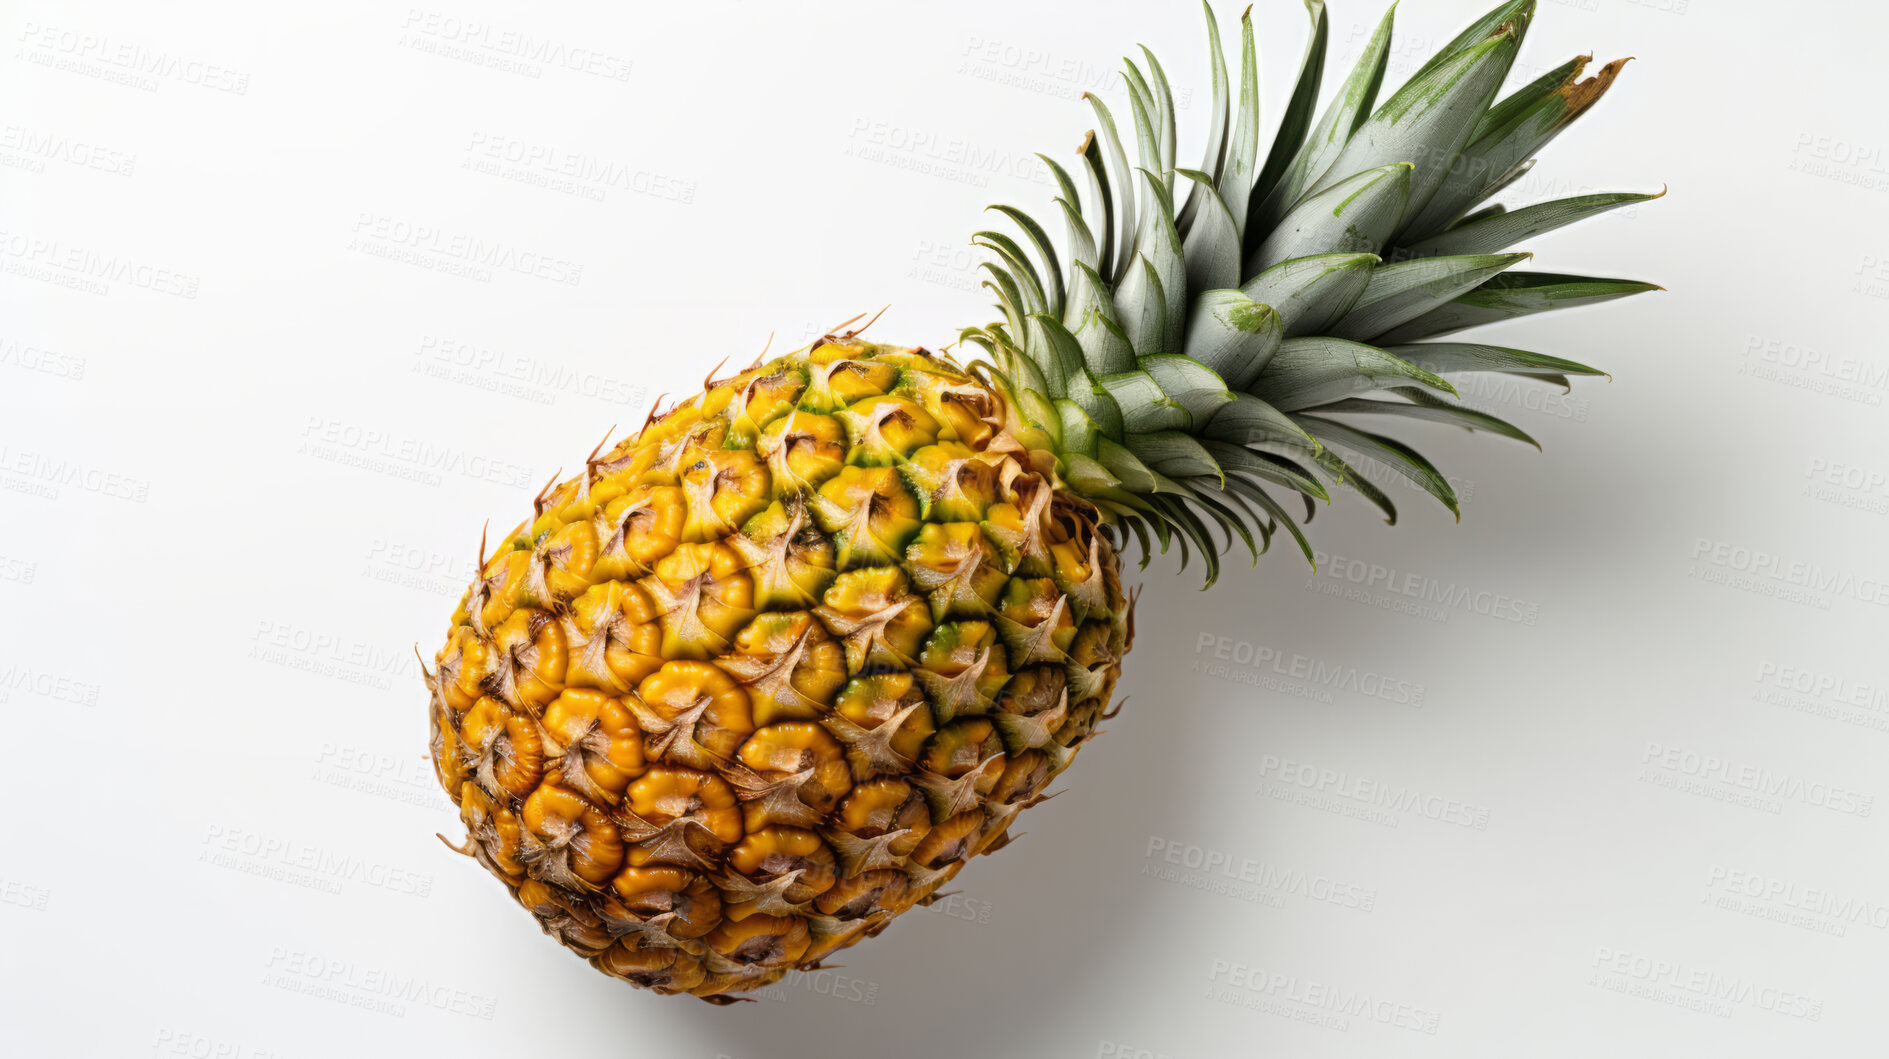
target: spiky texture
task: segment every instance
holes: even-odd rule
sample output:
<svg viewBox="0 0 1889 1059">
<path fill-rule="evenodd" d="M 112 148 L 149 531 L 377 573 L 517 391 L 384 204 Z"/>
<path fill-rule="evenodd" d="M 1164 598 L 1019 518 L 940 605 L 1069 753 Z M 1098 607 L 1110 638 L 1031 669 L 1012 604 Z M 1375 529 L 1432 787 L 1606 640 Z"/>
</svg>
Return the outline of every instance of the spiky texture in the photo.
<svg viewBox="0 0 1889 1059">
<path fill-rule="evenodd" d="M 1002 321 L 964 332 L 998 363 L 1027 421 L 1051 437 L 1067 483 L 1138 535 L 1147 558 L 1148 532 L 1199 550 L 1211 585 L 1221 549 L 1209 526 L 1254 551 L 1282 526 L 1312 552 L 1282 497 L 1303 496 L 1305 520 L 1333 482 L 1356 489 L 1395 522 L 1395 506 L 1364 471 L 1401 475 L 1456 512 L 1458 503 L 1444 475 L 1413 448 L 1357 424 L 1387 417 L 1438 421 L 1533 442 L 1520 428 L 1463 405 L 1446 377 L 1454 372 L 1499 371 L 1558 381 L 1597 370 L 1563 358 L 1486 344 L 1433 340 L 1482 323 L 1657 289 L 1652 284 L 1515 270 L 1530 255 L 1508 251 L 1531 236 L 1655 195 L 1592 194 L 1517 209 L 1480 205 L 1528 171 L 1536 152 L 1605 93 L 1624 59 L 1583 80 L 1584 56 L 1499 99 L 1498 94 L 1534 13 L 1534 0 L 1514 0 L 1491 12 L 1437 53 L 1383 104 L 1373 107 L 1384 75 L 1394 11 L 1385 15 L 1350 76 L 1314 124 L 1328 30 L 1323 2 L 1307 0 L 1313 35 L 1271 148 L 1263 153 L 1251 11 L 1243 18 L 1236 105 L 1212 10 L 1207 8 L 1214 95 L 1205 158 L 1198 170 L 1176 168 L 1175 110 L 1165 74 L 1152 54 L 1125 64 L 1137 160 L 1130 164 L 1112 113 L 1090 95 L 1098 123 L 1078 151 L 1087 194 L 1048 156 L 1067 233 L 1060 247 L 1024 211 L 1000 205 L 1024 238 L 979 231 Z"/>
<path fill-rule="evenodd" d="M 1004 845 L 1011 822 L 1073 758 L 1105 710 L 1133 631 L 1113 543 L 1097 529 L 1095 509 L 1053 486 L 1051 454 L 1030 448 L 1002 396 L 949 361 L 917 351 L 870 346 L 847 335 L 714 384 L 541 495 L 534 514 L 485 558 L 430 675 L 433 761 L 469 832 L 462 850 L 494 872 L 549 933 L 608 973 L 654 989 L 716 998 L 764 985 L 877 931 L 953 877 L 969 857 Z"/>
<path fill-rule="evenodd" d="M 1007 843 L 1011 824 L 1096 731 L 1132 637 L 1132 602 L 1121 589 L 1117 530 L 1197 548 L 1214 578 L 1220 541 L 1301 531 L 1274 490 L 1326 500 L 1324 481 L 1349 483 L 1394 517 L 1393 505 L 1356 467 L 1375 461 L 1456 507 L 1445 478 L 1408 446 L 1350 425 L 1351 416 L 1406 416 L 1528 439 L 1520 430 L 1452 400 L 1451 371 L 1505 371 L 1559 380 L 1593 371 L 1569 360 L 1490 345 L 1427 340 L 1489 320 L 1621 296 L 1649 285 L 1512 271 L 1515 241 L 1647 196 L 1599 194 L 1507 212 L 1476 206 L 1523 171 L 1534 151 L 1594 102 L 1619 67 L 1580 81 L 1581 59 L 1492 104 L 1534 8 L 1524 0 L 1491 12 L 1374 110 L 1387 52 L 1389 15 L 1322 119 L 1311 122 L 1327 31 L 1322 5 L 1312 0 L 1313 45 L 1263 165 L 1251 23 L 1243 22 L 1238 107 L 1233 106 L 1211 11 L 1216 119 L 1200 171 L 1174 167 L 1175 110 L 1154 57 L 1127 69 L 1140 166 L 1131 172 L 1109 111 L 1080 150 L 1087 198 L 1053 161 L 1069 235 L 1060 250 L 1027 214 L 1003 206 L 1033 250 L 998 232 L 981 232 L 1004 321 L 966 332 L 996 363 L 965 368 L 938 354 L 864 344 L 852 331 L 708 386 L 540 495 L 530 517 L 486 555 L 428 675 L 433 761 L 469 832 L 459 849 L 494 873 L 550 934 L 609 973 L 643 986 L 724 1001 L 875 933 L 953 876 L 969 857 Z"/>
</svg>

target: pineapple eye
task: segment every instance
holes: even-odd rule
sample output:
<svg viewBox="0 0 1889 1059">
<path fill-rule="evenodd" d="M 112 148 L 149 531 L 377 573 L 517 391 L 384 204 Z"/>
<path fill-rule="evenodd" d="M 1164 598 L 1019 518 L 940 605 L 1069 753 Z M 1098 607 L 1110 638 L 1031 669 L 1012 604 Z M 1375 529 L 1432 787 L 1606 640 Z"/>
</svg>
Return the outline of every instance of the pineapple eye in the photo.
<svg viewBox="0 0 1889 1059">
<path fill-rule="evenodd" d="M 859 920 L 875 915 L 894 914 L 904 910 L 908 903 L 909 878 L 904 871 L 880 869 L 862 873 L 843 880 L 820 896 L 815 903 L 820 911 L 841 920 Z"/>
<path fill-rule="evenodd" d="M 642 733 L 634 718 L 619 700 L 596 690 L 566 689 L 546 710 L 541 723 L 562 754 L 558 761 L 560 781 L 600 804 L 615 804 L 631 780 L 641 773 L 645 765 Z"/>
<path fill-rule="evenodd" d="M 623 862 L 624 848 L 616 827 L 606 814 L 574 791 L 549 785 L 540 787 L 524 801 L 523 820 L 527 836 L 521 857 L 532 877 L 569 889 L 585 891 L 606 882 Z"/>
<path fill-rule="evenodd" d="M 988 614 L 1008 579 L 998 563 L 996 553 L 976 523 L 926 524 L 905 553 L 916 586 L 928 593 L 933 621 L 943 621 L 950 617 L 973 618 Z"/>
<path fill-rule="evenodd" d="M 657 563 L 654 572 L 640 582 L 655 605 L 663 631 L 663 652 L 666 657 L 704 659 L 725 651 L 734 635 L 754 616 L 752 582 L 737 551 L 724 543 L 680 544 L 672 554 Z"/>
<path fill-rule="evenodd" d="M 647 736 L 646 750 L 652 760 L 670 761 L 708 770 L 733 758 L 741 743 L 754 729 L 748 696 L 730 676 L 712 663 L 692 661 L 672 661 L 644 680 L 626 704 Z"/>
</svg>

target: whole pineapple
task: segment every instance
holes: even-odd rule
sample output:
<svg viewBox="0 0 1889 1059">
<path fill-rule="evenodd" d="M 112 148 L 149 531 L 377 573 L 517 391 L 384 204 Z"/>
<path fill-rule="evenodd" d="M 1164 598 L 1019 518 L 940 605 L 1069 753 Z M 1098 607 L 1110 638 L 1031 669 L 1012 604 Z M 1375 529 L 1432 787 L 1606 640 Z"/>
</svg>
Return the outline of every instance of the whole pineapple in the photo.
<svg viewBox="0 0 1889 1059">
<path fill-rule="evenodd" d="M 850 331 L 708 385 L 537 498 L 532 517 L 485 555 L 429 677 L 432 758 L 469 831 L 464 844 L 559 941 L 630 983 L 724 1002 L 884 929 L 899 913 L 928 900 L 974 855 L 1003 847 L 1011 825 L 1097 730 L 1133 636 L 1132 602 L 1120 584 L 1120 547 L 1197 550 L 1213 583 L 1221 550 L 1243 542 L 1255 559 L 1281 527 L 1312 555 L 1287 500 L 1297 493 L 1306 520 L 1333 482 L 1353 487 L 1395 521 L 1394 505 L 1358 468 L 1378 463 L 1456 508 L 1446 478 L 1409 446 L 1354 425 L 1353 417 L 1407 416 L 1530 440 L 1519 428 L 1457 402 L 1446 373 L 1495 370 L 1559 380 L 1594 369 L 1545 354 L 1435 338 L 1476 324 L 1650 290 L 1650 284 L 1518 271 L 1517 241 L 1652 195 L 1588 195 L 1510 211 L 1478 205 L 1525 173 L 1535 151 L 1603 94 L 1621 64 L 1582 80 L 1582 58 L 1496 100 L 1535 8 L 1532 0 L 1508 2 L 1462 33 L 1378 108 L 1392 20 L 1388 14 L 1318 123 L 1312 122 L 1328 30 L 1322 3 L 1309 0 L 1313 41 L 1271 149 L 1262 158 L 1251 20 L 1244 19 L 1237 106 L 1209 9 L 1215 116 L 1201 170 L 1175 167 L 1175 109 L 1159 63 L 1126 64 L 1138 164 L 1131 168 L 1111 113 L 1091 97 L 1099 125 L 1078 150 L 1087 194 L 1051 159 L 1067 233 L 1059 248 L 1027 214 L 1002 206 L 1024 238 L 979 232 L 1002 321 L 963 332 L 989 359 L 968 367 L 934 352 L 869 344 Z"/>
</svg>

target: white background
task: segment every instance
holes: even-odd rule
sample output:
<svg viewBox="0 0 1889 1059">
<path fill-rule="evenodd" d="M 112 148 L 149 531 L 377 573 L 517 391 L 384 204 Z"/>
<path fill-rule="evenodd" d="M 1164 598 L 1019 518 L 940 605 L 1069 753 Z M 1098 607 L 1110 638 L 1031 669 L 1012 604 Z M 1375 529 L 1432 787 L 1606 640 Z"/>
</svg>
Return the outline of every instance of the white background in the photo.
<svg viewBox="0 0 1889 1059">
<path fill-rule="evenodd" d="M 1049 208 L 1032 151 L 1068 152 L 1088 126 L 1083 88 L 1120 100 L 1115 59 L 1137 41 L 1155 48 L 1182 95 L 1182 159 L 1198 154 L 1207 100 L 1201 13 L 1189 3 L 593 4 L 581 12 L 502 3 L 251 5 L 26 2 L 0 17 L 0 699 L 9 804 L 0 851 L 0 1051 L 10 1056 L 536 1054 L 691 1057 L 1879 1055 L 1889 939 L 1888 744 L 1889 417 L 1889 147 L 1876 72 L 1889 16 L 1725 0 L 1544 1 L 1517 68 L 1529 78 L 1580 52 L 1635 56 L 1609 97 L 1554 145 L 1509 201 L 1671 185 L 1668 198 L 1536 240 L 1537 268 L 1657 280 L 1670 292 L 1491 328 L 1491 338 L 1609 368 L 1574 390 L 1492 384 L 1468 392 L 1540 437 L 1547 452 L 1434 427 L 1415 435 L 1466 497 L 1461 524 L 1406 487 L 1394 531 L 1348 496 L 1312 524 L 1326 561 L 1314 576 L 1286 544 L 1204 597 L 1168 563 L 1151 567 L 1123 690 L 1132 700 L 1010 850 L 966 870 L 957 897 L 844 954 L 844 968 L 727 1009 L 639 992 L 595 973 L 547 939 L 485 874 L 431 837 L 460 829 L 423 760 L 424 698 L 410 645 L 432 654 L 488 519 L 509 526 L 552 472 L 573 467 L 613 423 L 632 430 L 658 392 L 692 392 L 718 360 L 795 347 L 836 321 L 890 304 L 873 337 L 936 347 L 986 315 L 966 241 L 993 200 Z M 1390 65 L 1399 80 L 1481 9 L 1466 0 L 1409 0 Z M 1258 10 L 1269 129 L 1303 48 L 1304 15 L 1284 0 Z M 1333 5 L 1331 91 L 1384 5 Z M 441 270 L 453 240 L 476 240 L 524 264 L 467 276 Z M 580 60 L 580 69 L 507 56 L 518 38 Z"/>
</svg>

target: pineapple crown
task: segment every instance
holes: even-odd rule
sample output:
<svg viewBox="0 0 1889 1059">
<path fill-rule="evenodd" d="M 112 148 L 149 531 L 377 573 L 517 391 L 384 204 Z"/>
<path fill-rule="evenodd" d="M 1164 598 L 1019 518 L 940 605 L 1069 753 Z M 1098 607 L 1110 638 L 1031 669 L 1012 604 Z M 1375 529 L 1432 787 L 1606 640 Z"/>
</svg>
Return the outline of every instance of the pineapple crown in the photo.
<svg viewBox="0 0 1889 1059">
<path fill-rule="evenodd" d="M 1229 549 L 1238 537 L 1257 560 L 1281 526 L 1313 557 L 1301 527 L 1274 491 L 1301 496 L 1307 522 L 1332 483 L 1354 488 L 1396 522 L 1396 507 L 1364 471 L 1401 475 L 1461 516 L 1447 478 L 1411 446 L 1351 423 L 1386 416 L 1446 423 L 1535 443 L 1521 428 L 1466 406 L 1445 376 L 1455 372 L 1506 372 L 1568 385 L 1568 376 L 1603 373 L 1567 359 L 1495 345 L 1435 339 L 1479 324 L 1659 289 L 1650 283 L 1516 270 L 1531 255 L 1506 251 L 1531 237 L 1665 192 L 1589 194 L 1512 209 L 1481 204 L 1528 173 L 1537 151 L 1601 97 L 1627 60 L 1614 61 L 1584 80 L 1584 55 L 1497 100 L 1535 10 L 1534 0 L 1504 2 L 1452 40 L 1379 106 L 1395 10 L 1386 13 L 1349 76 L 1314 125 L 1329 28 L 1323 2 L 1306 0 L 1313 30 L 1300 72 L 1262 163 L 1258 79 L 1250 7 L 1243 18 L 1237 107 L 1211 6 L 1205 7 L 1214 92 L 1204 161 L 1198 170 L 1176 168 L 1176 110 L 1163 68 L 1145 47 L 1146 69 L 1124 60 L 1137 158 L 1131 167 L 1112 113 L 1087 93 L 1098 123 L 1078 148 L 1086 196 L 1062 165 L 1046 156 L 1067 230 L 1060 248 L 1028 213 L 1000 204 L 1023 238 L 989 230 L 976 233 L 1002 320 L 962 333 L 983 349 L 1026 426 L 1060 457 L 1064 482 L 1137 537 L 1146 566 L 1151 532 L 1163 551 L 1178 538 L 1184 567 L 1192 544 L 1202 554 L 1209 586 L 1218 576 L 1217 524 Z"/>
</svg>

